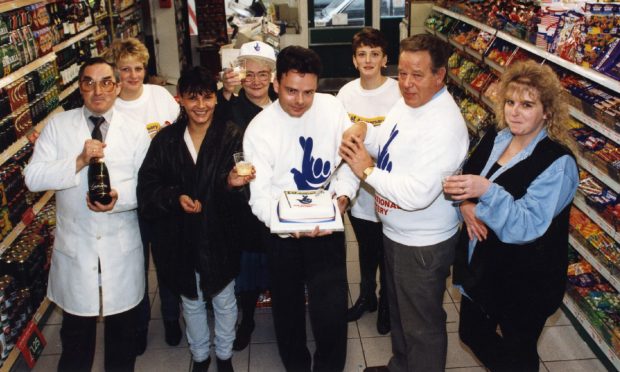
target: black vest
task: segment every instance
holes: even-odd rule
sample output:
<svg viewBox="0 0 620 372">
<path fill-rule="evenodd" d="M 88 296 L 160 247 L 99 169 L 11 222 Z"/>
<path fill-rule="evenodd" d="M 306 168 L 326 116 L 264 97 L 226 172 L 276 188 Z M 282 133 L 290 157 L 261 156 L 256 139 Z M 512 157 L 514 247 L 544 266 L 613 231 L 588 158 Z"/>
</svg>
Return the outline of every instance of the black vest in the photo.
<svg viewBox="0 0 620 372">
<path fill-rule="evenodd" d="M 521 245 L 502 243 L 490 228 L 487 240 L 477 243 L 471 260 L 468 264 L 468 236 L 466 228 L 462 228 L 457 246 L 453 277 L 454 283 L 462 285 L 468 295 L 489 313 L 501 312 L 515 306 L 521 306 L 525 303 L 536 308 L 543 313 L 552 314 L 560 305 L 566 285 L 568 258 L 567 252 L 570 203 L 552 221 L 546 232 L 533 242 Z M 565 155 L 573 156 L 570 150 L 546 137 L 538 143 L 531 155 L 497 177 L 494 182 L 501 186 L 517 200 L 525 195 L 530 184 L 557 159 Z M 464 174 L 480 174 L 489 158 L 497 133 L 491 129 L 485 136 L 464 167 Z"/>
</svg>

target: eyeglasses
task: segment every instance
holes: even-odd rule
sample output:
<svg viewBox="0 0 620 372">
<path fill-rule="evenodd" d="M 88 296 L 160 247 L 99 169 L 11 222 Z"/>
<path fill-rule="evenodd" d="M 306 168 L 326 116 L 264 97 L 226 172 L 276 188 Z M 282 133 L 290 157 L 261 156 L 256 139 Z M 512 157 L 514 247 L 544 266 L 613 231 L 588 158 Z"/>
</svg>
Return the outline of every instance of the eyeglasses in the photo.
<svg viewBox="0 0 620 372">
<path fill-rule="evenodd" d="M 113 91 L 117 83 L 113 81 L 108 79 L 99 81 L 95 81 L 90 79 L 80 81 L 79 85 L 82 91 L 86 92 L 90 92 L 94 91 L 96 86 L 99 86 L 99 88 L 102 92 L 109 93 Z"/>
<path fill-rule="evenodd" d="M 246 75 L 244 80 L 250 82 L 255 80 L 256 79 L 263 82 L 268 81 L 271 77 L 271 73 L 266 71 L 260 71 L 262 72 L 254 73 L 246 72 Z"/>
</svg>

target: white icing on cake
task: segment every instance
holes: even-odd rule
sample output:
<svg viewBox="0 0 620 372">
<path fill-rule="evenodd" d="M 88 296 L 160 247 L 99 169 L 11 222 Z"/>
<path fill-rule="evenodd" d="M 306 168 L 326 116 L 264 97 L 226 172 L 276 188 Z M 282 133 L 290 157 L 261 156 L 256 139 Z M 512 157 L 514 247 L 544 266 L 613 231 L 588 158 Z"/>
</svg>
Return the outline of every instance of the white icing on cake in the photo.
<svg viewBox="0 0 620 372">
<path fill-rule="evenodd" d="M 335 220 L 335 209 L 330 192 L 318 192 L 315 190 L 307 191 L 284 191 L 279 200 L 278 205 L 278 218 L 280 222 L 291 223 L 328 222 Z"/>
</svg>

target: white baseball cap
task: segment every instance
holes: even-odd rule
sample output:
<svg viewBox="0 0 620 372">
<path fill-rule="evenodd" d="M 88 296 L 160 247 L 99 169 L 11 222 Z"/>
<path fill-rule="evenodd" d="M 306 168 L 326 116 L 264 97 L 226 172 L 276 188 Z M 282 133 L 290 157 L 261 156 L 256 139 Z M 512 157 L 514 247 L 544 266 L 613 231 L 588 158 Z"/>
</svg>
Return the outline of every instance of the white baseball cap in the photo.
<svg viewBox="0 0 620 372">
<path fill-rule="evenodd" d="M 273 71 L 275 69 L 276 59 L 275 52 L 273 48 L 269 45 L 261 41 L 252 41 L 243 44 L 240 49 L 240 53 L 237 59 L 257 59 L 268 64 Z"/>
</svg>

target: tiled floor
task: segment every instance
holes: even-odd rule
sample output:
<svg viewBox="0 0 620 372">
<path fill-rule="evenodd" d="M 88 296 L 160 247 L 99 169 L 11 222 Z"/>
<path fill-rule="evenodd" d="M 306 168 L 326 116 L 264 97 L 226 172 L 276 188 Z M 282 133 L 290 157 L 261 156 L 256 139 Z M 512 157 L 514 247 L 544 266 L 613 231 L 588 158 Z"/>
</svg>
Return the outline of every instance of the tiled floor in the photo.
<svg viewBox="0 0 620 372">
<path fill-rule="evenodd" d="M 541 359 L 540 371 L 558 372 L 579 371 L 606 371 L 606 369 L 574 329 L 569 320 L 560 310 L 548 320 L 539 343 L 539 351 Z M 154 291 L 150 295 L 152 302 L 152 319 L 149 330 L 148 347 L 145 354 L 137 358 L 136 371 L 143 372 L 191 371 L 191 357 L 185 338 L 178 347 L 171 347 L 165 344 L 164 340 L 155 272 L 151 271 L 149 275 L 150 288 Z M 377 312 L 364 315 L 358 322 L 349 323 L 346 372 L 361 372 L 365 366 L 383 365 L 387 363 L 391 354 L 391 344 L 389 336 L 382 336 L 377 333 L 375 324 Z M 250 346 L 241 352 L 236 352 L 233 357 L 235 372 L 276 372 L 284 370 L 278 355 L 270 310 L 260 308 L 255 316 L 256 326 Z M 458 340 L 458 312 L 460 304 L 460 294 L 449 286 L 444 297 L 444 307 L 447 313 L 448 345 L 447 370 L 458 372 L 486 371 Z M 43 330 L 48 344 L 34 370 L 44 372 L 55 370 L 60 352 L 59 330 L 61 317 L 60 311 L 56 309 L 49 318 Z M 350 225 L 346 225 L 347 241 L 347 265 L 350 301 L 355 300 L 359 292 L 359 271 L 357 247 Z M 98 332 L 98 344 L 93 371 L 103 371 L 103 351 L 102 332 Z M 313 351 L 312 333 L 308 330 L 309 340 L 309 348 Z M 217 371 L 214 363 L 209 371 Z"/>
</svg>

